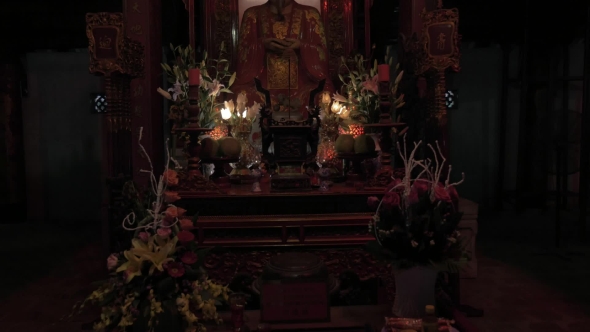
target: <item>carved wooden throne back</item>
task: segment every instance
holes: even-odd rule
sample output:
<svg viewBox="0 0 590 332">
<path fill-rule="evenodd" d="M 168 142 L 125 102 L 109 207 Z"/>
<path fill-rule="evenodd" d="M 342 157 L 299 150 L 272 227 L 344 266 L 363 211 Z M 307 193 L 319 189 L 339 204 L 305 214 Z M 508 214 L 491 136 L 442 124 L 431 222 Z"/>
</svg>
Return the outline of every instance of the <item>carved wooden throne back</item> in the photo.
<svg viewBox="0 0 590 332">
<path fill-rule="evenodd" d="M 243 6 L 251 6 L 253 1 L 241 0 L 204 0 L 204 18 L 194 18 L 202 22 L 200 33 L 205 43 L 205 47 L 210 56 L 217 57 L 222 42 L 224 42 L 233 70 L 235 69 L 237 57 L 240 14 L 244 10 Z M 338 69 L 342 55 L 346 57 L 355 49 L 354 40 L 354 0 L 318 0 L 322 17 L 325 28 L 330 58 L 330 71 L 334 82 L 338 82 Z"/>
</svg>

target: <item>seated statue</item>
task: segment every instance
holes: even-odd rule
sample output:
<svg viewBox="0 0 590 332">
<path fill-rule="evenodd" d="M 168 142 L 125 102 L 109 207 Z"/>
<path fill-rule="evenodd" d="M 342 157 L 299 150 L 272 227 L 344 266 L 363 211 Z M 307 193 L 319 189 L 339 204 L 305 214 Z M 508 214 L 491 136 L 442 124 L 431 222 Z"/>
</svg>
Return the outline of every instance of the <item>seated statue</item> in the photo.
<svg viewBox="0 0 590 332">
<path fill-rule="evenodd" d="M 308 117 L 304 107 L 309 105 L 310 92 L 318 87 L 319 81 L 326 80 L 325 89 L 333 93 L 333 87 L 329 74 L 326 38 L 320 14 L 315 8 L 299 4 L 292 0 L 270 0 L 264 4 L 249 8 L 244 13 L 239 35 L 237 78 L 232 90 L 236 94 L 245 91 L 249 101 L 266 102 L 256 89 L 254 79 L 258 78 L 264 88 L 270 91 L 272 104 L 276 111 L 278 104 L 302 111 L 303 117 Z"/>
</svg>

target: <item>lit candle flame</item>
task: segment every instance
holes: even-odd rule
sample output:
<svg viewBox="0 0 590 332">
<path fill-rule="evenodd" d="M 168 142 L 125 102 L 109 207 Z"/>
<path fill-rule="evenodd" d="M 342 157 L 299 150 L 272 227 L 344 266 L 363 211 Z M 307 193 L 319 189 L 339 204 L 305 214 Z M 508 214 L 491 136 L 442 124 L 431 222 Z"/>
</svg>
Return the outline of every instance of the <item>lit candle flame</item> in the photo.
<svg viewBox="0 0 590 332">
<path fill-rule="evenodd" d="M 224 109 L 221 109 L 221 115 L 222 119 L 226 120 L 230 119 L 232 114 L 230 110 L 231 109 L 226 108 L 222 108 Z"/>
</svg>

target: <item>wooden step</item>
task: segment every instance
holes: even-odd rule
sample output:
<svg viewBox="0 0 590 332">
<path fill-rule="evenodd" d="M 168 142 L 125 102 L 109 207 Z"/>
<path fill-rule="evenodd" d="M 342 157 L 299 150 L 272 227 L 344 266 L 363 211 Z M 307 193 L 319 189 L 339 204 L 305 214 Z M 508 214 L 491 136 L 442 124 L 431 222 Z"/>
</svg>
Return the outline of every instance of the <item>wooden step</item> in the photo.
<svg viewBox="0 0 590 332">
<path fill-rule="evenodd" d="M 372 217 L 373 213 L 332 213 L 330 214 L 311 214 L 269 215 L 216 216 L 203 216 L 198 218 L 198 228 L 240 228 L 265 227 L 300 226 L 335 226 L 360 225 L 367 225 Z"/>
<path fill-rule="evenodd" d="M 197 240 L 200 245 L 206 247 L 220 246 L 227 247 L 265 247 L 288 246 L 323 246 L 362 245 L 373 238 L 368 232 L 368 225 L 373 213 L 333 213 L 331 214 L 271 215 L 217 216 L 206 216 L 200 217 L 197 223 L 198 236 Z"/>
</svg>

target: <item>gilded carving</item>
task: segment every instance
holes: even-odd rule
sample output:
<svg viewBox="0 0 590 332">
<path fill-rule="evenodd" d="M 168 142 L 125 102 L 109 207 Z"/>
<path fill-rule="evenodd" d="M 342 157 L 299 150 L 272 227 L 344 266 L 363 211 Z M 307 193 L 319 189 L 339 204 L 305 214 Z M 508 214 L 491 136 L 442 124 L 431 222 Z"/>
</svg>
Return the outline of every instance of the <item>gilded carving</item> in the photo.
<svg viewBox="0 0 590 332">
<path fill-rule="evenodd" d="M 137 1 L 134 1 L 132 8 L 133 11 L 137 13 L 141 13 L 141 11 L 139 7 L 139 5 Z"/>
<path fill-rule="evenodd" d="M 289 60 L 288 58 L 284 58 L 280 56 L 272 54 L 267 55 L 268 81 L 268 89 L 298 89 L 298 58 L 295 56 Z M 290 79 L 290 85 L 289 82 L 289 77 Z"/>
<path fill-rule="evenodd" d="M 136 86 L 133 93 L 133 97 L 139 97 L 143 96 L 143 85 L 140 84 Z"/>
<path fill-rule="evenodd" d="M 138 24 L 137 24 L 132 27 L 131 27 L 130 31 L 138 35 L 142 35 L 143 31 L 142 33 L 142 26 Z"/>
<path fill-rule="evenodd" d="M 420 39 L 416 41 L 412 39 L 405 40 L 404 47 L 407 52 L 412 54 L 413 64 L 416 71 L 416 75 L 421 75 L 431 70 L 441 71 L 450 68 L 455 71 L 460 71 L 460 52 L 459 48 L 460 36 L 458 32 L 459 14 L 457 9 L 442 9 L 433 11 L 424 11 L 422 14 L 424 25 Z"/>
<path fill-rule="evenodd" d="M 345 23 L 345 16 L 347 0 L 337 0 L 333 1 L 329 1 L 328 8 L 328 21 L 326 24 L 327 34 L 326 32 L 327 42 L 327 47 L 330 55 L 329 62 L 330 69 L 334 80 L 338 80 L 338 70 L 341 57 L 346 56 L 346 45 L 347 43 L 345 30 L 347 31 Z"/>
<path fill-rule="evenodd" d="M 289 139 L 284 139 L 280 141 L 280 152 L 281 158 L 298 158 L 302 157 L 301 152 L 300 145 L 301 147 L 301 140 L 298 138 L 293 138 Z"/>
<path fill-rule="evenodd" d="M 102 36 L 99 40 L 99 46 L 97 46 L 101 49 L 108 50 L 112 50 L 114 46 L 113 47 L 113 42 L 112 38 L 109 37 L 105 35 L 106 36 Z"/>
<path fill-rule="evenodd" d="M 237 44 L 237 31 L 234 31 L 234 25 L 237 29 L 237 15 L 233 12 L 237 10 L 237 2 L 234 0 L 217 0 L 213 3 L 215 22 L 214 20 L 212 29 L 213 33 L 213 44 L 210 49 L 214 56 L 217 56 L 221 46 L 222 41 L 223 42 L 229 55 L 233 57 L 235 45 Z"/>
<path fill-rule="evenodd" d="M 90 67 L 90 71 L 94 73 L 109 74 L 116 71 L 122 72 L 121 63 L 121 50 L 123 47 L 124 36 L 123 17 L 123 13 L 88 13 L 86 17 L 87 26 L 86 33 L 89 40 Z"/>
</svg>

